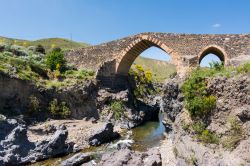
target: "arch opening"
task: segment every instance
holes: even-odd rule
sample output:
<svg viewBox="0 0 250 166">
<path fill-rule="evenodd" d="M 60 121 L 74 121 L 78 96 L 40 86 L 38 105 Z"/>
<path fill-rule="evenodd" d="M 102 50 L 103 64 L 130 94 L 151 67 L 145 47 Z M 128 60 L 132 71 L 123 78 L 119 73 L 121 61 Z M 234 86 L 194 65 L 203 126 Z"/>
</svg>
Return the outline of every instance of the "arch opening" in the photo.
<svg viewBox="0 0 250 166">
<path fill-rule="evenodd" d="M 131 67 L 134 63 L 139 63 L 137 62 L 141 60 L 135 60 L 141 55 L 145 58 L 155 59 L 159 61 L 168 61 L 168 63 L 173 64 L 174 60 L 172 56 L 167 52 L 170 52 L 170 49 L 165 46 L 158 41 L 153 42 L 148 40 L 141 40 L 141 41 L 129 47 L 128 51 L 126 51 L 117 65 L 117 67 L 116 74 L 119 75 L 127 76 L 129 71 Z M 153 51 L 154 52 L 158 53 L 158 57 L 157 54 L 151 55 L 150 55 Z M 162 57 L 165 55 L 165 58 Z"/>
<path fill-rule="evenodd" d="M 211 62 L 212 63 L 214 62 L 217 63 L 221 63 L 225 64 L 225 56 L 223 52 L 218 48 L 214 47 L 210 47 L 208 48 L 204 51 L 202 53 L 199 58 L 199 63 L 200 67 L 209 67 Z"/>
</svg>

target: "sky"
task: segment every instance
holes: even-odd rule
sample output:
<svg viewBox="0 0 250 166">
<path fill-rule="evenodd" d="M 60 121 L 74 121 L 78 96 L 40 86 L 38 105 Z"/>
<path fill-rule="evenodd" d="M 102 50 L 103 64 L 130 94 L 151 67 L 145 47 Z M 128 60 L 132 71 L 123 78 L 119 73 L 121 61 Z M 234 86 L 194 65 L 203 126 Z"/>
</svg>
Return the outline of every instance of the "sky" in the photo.
<svg viewBox="0 0 250 166">
<path fill-rule="evenodd" d="M 98 44 L 135 34 L 143 32 L 160 32 L 183 33 L 208 34 L 233 33 L 250 33 L 250 0 L 0 0 L 1 9 L 0 12 L 0 36 L 32 40 L 44 38 L 57 37 L 72 39 L 76 41 L 85 42 L 91 44 Z M 153 58 L 161 57 L 159 51 L 153 51 L 155 54 Z"/>
</svg>

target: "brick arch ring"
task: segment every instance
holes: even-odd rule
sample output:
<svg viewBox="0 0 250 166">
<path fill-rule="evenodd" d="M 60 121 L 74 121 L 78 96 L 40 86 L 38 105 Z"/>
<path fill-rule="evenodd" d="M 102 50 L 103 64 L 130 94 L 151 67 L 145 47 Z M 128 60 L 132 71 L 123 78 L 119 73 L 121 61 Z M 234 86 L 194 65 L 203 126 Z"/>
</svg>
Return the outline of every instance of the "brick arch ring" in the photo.
<svg viewBox="0 0 250 166">
<path fill-rule="evenodd" d="M 135 60 L 142 52 L 151 47 L 154 46 L 162 50 L 168 54 L 171 58 L 171 63 L 177 66 L 178 56 L 172 49 L 166 46 L 163 42 L 156 38 L 146 35 L 141 35 L 124 49 L 118 57 L 116 65 L 116 74 L 121 75 L 127 75 L 129 70 L 131 66 Z"/>
</svg>

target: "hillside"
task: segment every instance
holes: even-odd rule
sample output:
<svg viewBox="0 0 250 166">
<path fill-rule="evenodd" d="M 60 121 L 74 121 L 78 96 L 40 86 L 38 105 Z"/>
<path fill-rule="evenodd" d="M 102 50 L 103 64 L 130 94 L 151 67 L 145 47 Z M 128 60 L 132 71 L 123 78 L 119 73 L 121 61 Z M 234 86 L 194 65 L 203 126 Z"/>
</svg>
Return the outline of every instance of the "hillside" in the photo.
<svg viewBox="0 0 250 166">
<path fill-rule="evenodd" d="M 151 70 L 153 74 L 153 78 L 158 81 L 161 82 L 162 82 L 172 74 L 176 72 L 176 69 L 174 65 L 169 63 L 165 61 L 158 60 L 147 58 L 140 56 L 135 60 L 134 64 L 139 64 L 143 66 L 146 70 Z"/>
<path fill-rule="evenodd" d="M 60 47 L 66 50 L 69 49 L 75 49 L 81 47 L 85 47 L 89 45 L 89 44 L 79 42 L 71 41 L 67 39 L 61 38 L 51 38 L 41 39 L 33 41 L 19 39 L 15 39 L 3 37 L 0 37 L 0 43 L 3 42 L 1 43 L 13 44 L 27 47 L 30 46 L 34 46 L 40 44 L 44 46 L 47 51 L 48 51 L 53 47 Z"/>
</svg>

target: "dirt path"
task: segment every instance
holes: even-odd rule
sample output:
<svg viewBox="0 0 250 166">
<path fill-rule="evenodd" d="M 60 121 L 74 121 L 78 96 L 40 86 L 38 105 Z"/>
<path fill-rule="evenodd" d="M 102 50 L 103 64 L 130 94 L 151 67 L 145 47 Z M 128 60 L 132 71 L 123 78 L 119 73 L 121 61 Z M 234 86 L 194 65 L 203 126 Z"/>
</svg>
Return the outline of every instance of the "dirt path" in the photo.
<svg viewBox="0 0 250 166">
<path fill-rule="evenodd" d="M 176 162 L 175 156 L 173 152 L 173 150 L 174 148 L 172 143 L 170 139 L 167 138 L 167 135 L 166 138 L 161 142 L 160 151 L 162 159 L 162 165 L 165 166 L 176 166 L 177 163 Z"/>
</svg>

